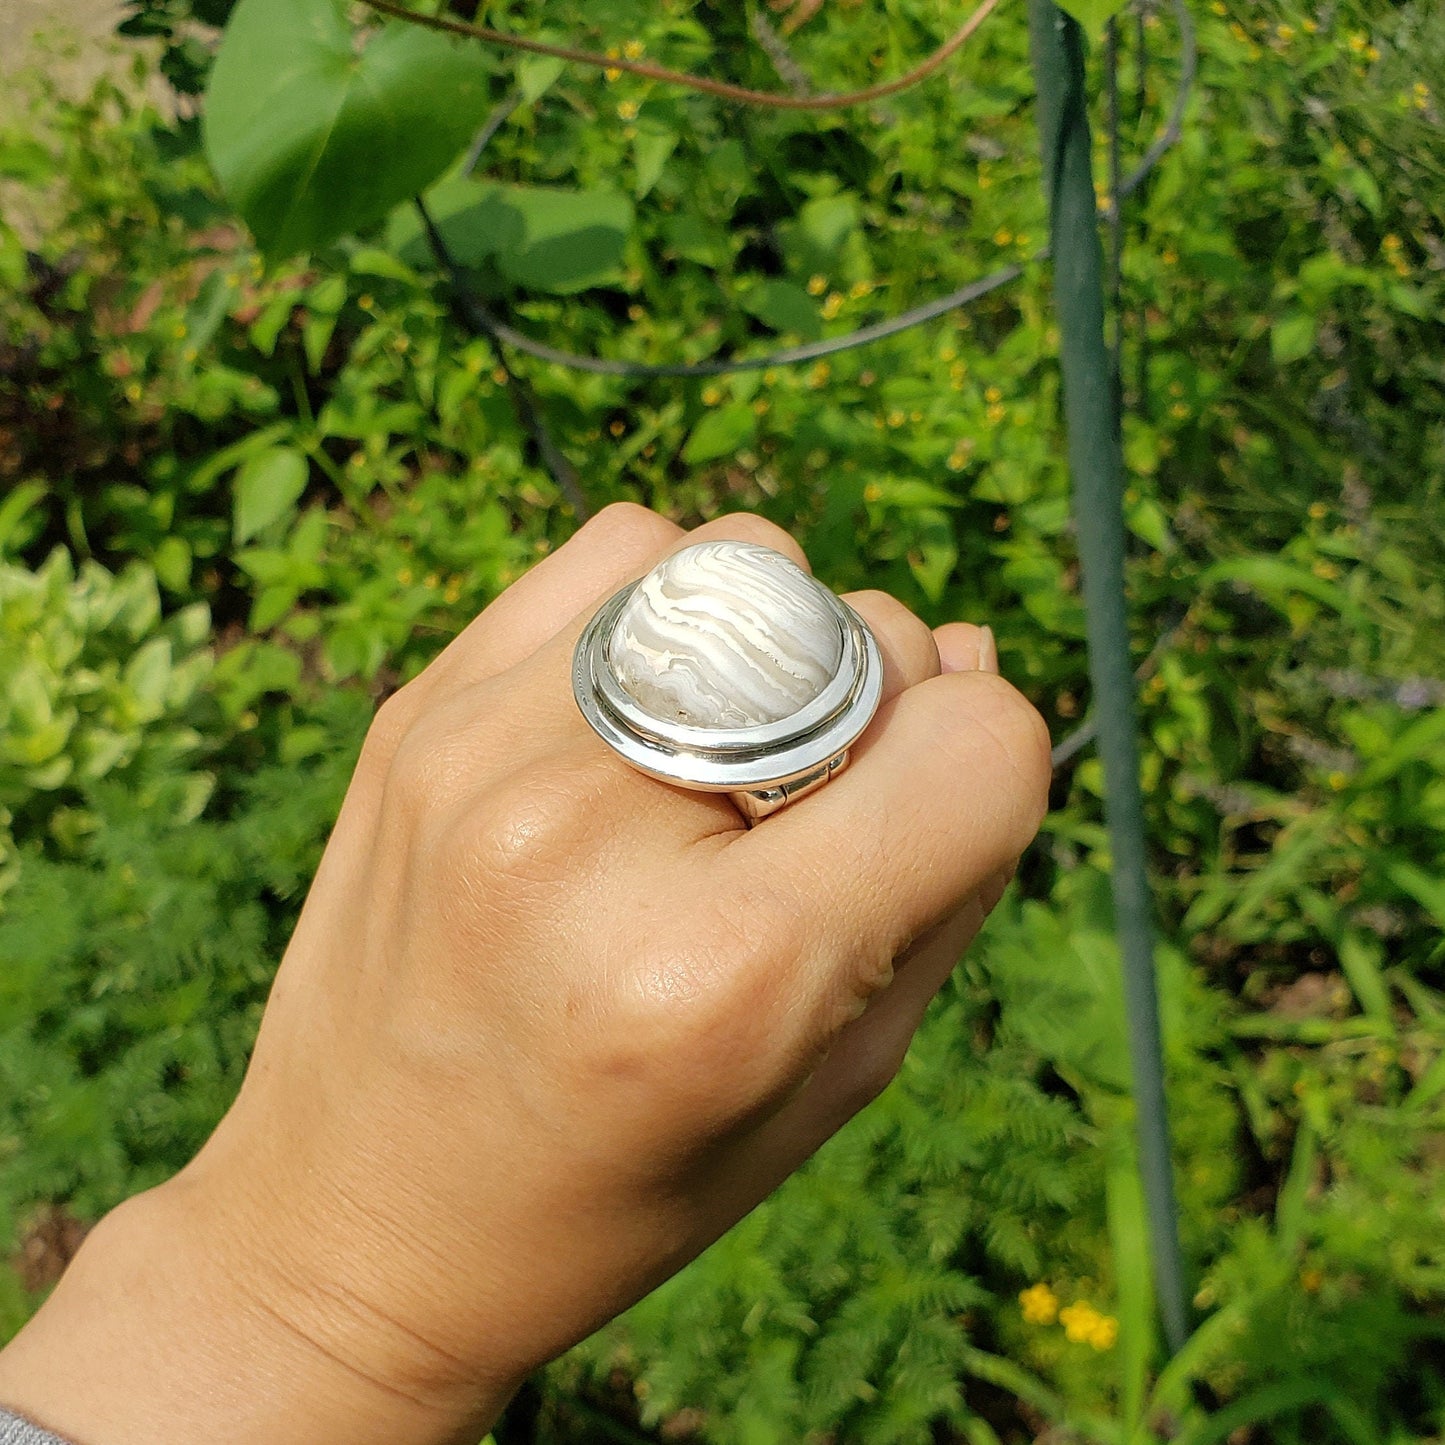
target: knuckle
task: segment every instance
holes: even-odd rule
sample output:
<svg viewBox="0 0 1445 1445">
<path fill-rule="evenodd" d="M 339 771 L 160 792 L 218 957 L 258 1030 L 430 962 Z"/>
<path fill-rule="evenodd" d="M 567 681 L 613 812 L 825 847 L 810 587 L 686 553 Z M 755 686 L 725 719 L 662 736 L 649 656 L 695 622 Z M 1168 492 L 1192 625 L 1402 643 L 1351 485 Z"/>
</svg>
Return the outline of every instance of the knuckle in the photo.
<svg viewBox="0 0 1445 1445">
<path fill-rule="evenodd" d="M 455 805 L 473 786 L 480 766 L 474 738 L 444 726 L 434 717 L 412 718 L 400 733 L 387 767 L 386 796 L 388 805 L 409 817 L 440 813 Z"/>
<path fill-rule="evenodd" d="M 680 530 L 673 522 L 636 503 L 621 501 L 609 504 L 587 521 L 577 534 L 606 543 L 623 541 L 643 546 L 653 546 L 659 550 L 676 539 Z"/>
<path fill-rule="evenodd" d="M 754 543 L 781 553 L 806 571 L 811 570 L 806 555 L 798 542 L 784 529 L 758 514 L 738 511 L 717 519 L 698 532 Z M 687 541 L 702 540 L 695 532 Z"/>
<path fill-rule="evenodd" d="M 538 888 L 553 888 L 577 872 L 588 854 L 599 820 L 608 814 L 596 780 L 584 770 L 537 767 L 492 782 L 459 816 L 445 843 L 453 866 L 462 870 L 473 886 L 530 906 Z"/>
<path fill-rule="evenodd" d="M 422 695 L 418 679 L 390 694 L 379 706 L 367 731 L 361 754 L 361 767 L 384 777 L 389 771 L 398 750 L 421 713 Z"/>
</svg>

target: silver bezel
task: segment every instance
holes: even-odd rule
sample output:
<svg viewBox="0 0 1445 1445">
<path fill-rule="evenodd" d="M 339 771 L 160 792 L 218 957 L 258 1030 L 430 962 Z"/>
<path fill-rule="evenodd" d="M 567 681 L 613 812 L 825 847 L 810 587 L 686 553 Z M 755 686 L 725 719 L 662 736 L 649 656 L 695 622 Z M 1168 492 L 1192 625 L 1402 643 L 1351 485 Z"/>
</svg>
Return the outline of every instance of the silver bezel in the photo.
<svg viewBox="0 0 1445 1445">
<path fill-rule="evenodd" d="M 594 731 L 632 766 L 651 776 L 694 790 L 728 792 L 775 787 L 805 777 L 847 750 L 869 724 L 882 698 L 882 661 L 876 640 L 860 616 L 830 593 L 843 640 L 837 676 L 812 703 L 787 718 L 757 727 L 723 730 L 668 723 L 645 712 L 619 687 L 606 660 L 606 648 L 617 616 L 636 586 L 635 582 L 623 588 L 600 607 L 579 638 L 573 657 L 573 690 L 580 712 Z"/>
</svg>

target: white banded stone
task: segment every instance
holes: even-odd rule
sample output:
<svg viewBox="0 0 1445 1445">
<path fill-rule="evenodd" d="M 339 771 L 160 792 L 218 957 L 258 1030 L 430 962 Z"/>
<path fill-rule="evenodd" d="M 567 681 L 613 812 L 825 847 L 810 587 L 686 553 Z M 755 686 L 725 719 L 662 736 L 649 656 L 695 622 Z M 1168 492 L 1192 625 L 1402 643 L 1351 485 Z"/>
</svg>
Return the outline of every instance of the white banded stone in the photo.
<svg viewBox="0 0 1445 1445">
<path fill-rule="evenodd" d="M 695 544 L 668 557 L 640 581 L 619 613 L 607 644 L 606 660 L 620 686 L 645 712 L 662 721 L 719 729 L 759 726 L 791 716 L 816 698 L 833 679 L 842 657 L 843 629 L 833 595 L 780 553 L 756 544 L 721 539 Z"/>
</svg>

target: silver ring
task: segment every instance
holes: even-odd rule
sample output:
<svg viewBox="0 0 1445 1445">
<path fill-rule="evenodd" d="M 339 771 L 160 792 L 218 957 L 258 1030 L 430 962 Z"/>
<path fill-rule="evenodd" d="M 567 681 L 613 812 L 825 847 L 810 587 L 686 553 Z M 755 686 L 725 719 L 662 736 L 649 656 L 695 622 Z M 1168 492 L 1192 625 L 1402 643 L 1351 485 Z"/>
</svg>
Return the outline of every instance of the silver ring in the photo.
<svg viewBox="0 0 1445 1445">
<path fill-rule="evenodd" d="M 573 693 L 583 717 L 600 738 L 631 766 L 652 777 L 689 790 L 729 793 L 749 825 L 821 786 L 845 768 L 853 744 L 869 724 L 882 698 L 882 660 L 875 637 L 858 613 L 780 554 L 756 544 L 718 541 L 687 547 L 606 600 L 586 626 L 573 653 Z M 744 699 L 717 686 L 716 675 L 730 669 Z"/>
</svg>

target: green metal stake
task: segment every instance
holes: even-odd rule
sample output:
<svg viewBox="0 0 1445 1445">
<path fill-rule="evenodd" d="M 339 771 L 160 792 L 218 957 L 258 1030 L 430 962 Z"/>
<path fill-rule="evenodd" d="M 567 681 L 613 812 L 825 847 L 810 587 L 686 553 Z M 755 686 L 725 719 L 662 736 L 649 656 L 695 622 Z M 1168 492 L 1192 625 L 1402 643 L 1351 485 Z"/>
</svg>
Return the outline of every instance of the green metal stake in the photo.
<svg viewBox="0 0 1445 1445">
<path fill-rule="evenodd" d="M 1113 858 L 1112 889 L 1122 958 L 1142 1181 L 1149 1225 L 1156 1295 L 1168 1348 L 1176 1353 L 1189 1334 L 1168 1128 L 1153 951 L 1152 910 L 1147 873 L 1132 669 L 1124 588 L 1125 532 L 1122 495 L 1123 466 L 1113 391 L 1113 370 L 1105 340 L 1102 265 L 1086 101 L 1083 36 L 1078 24 L 1049 0 L 1029 0 L 1030 46 L 1036 80 L 1044 175 L 1049 196 L 1055 301 L 1059 322 L 1068 452 L 1086 612 L 1090 672 L 1105 779 L 1105 810 Z"/>
</svg>

